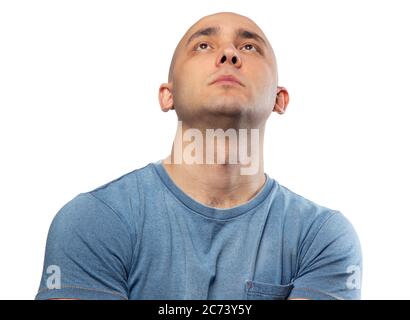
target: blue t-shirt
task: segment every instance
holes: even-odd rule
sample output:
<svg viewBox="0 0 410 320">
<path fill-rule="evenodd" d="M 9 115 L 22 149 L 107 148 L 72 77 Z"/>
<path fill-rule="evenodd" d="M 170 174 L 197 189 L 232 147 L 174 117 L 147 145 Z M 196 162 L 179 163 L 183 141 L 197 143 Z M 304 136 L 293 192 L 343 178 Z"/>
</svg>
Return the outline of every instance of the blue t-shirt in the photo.
<svg viewBox="0 0 410 320">
<path fill-rule="evenodd" d="M 318 299 L 360 299 L 360 287 L 362 276 L 362 257 L 359 239 L 352 225 L 342 213 L 319 205 L 291 191 L 266 174 L 265 184 L 257 194 L 246 203 L 227 209 L 209 207 L 195 200 L 182 191 L 172 180 L 160 160 L 128 173 L 89 192 L 80 193 L 61 208 L 52 221 L 47 238 L 43 271 L 39 289 L 35 299 L 66 298 L 91 299 L 193 299 L 225 299 L 240 300 L 301 298 Z"/>
</svg>

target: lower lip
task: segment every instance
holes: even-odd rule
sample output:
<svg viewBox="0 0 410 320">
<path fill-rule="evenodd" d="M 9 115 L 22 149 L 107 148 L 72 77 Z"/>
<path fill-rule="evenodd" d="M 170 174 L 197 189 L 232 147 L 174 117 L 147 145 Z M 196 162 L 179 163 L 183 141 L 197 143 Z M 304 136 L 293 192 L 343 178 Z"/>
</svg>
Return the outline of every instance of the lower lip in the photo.
<svg viewBox="0 0 410 320">
<path fill-rule="evenodd" d="M 238 82 L 229 80 L 219 80 L 215 82 L 214 83 L 214 84 L 218 84 L 233 85 L 241 85 Z"/>
</svg>

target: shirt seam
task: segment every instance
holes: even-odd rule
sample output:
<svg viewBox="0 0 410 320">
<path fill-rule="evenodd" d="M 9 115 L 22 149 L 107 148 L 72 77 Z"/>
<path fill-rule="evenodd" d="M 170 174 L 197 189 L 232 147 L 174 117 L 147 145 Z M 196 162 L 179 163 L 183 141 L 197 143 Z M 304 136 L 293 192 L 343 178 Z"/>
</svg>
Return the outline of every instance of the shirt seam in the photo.
<svg viewBox="0 0 410 320">
<path fill-rule="evenodd" d="M 302 264 L 302 262 L 304 259 L 307 253 L 313 245 L 314 241 L 318 235 L 319 233 L 333 216 L 334 216 L 339 212 L 337 211 L 333 211 L 332 209 L 332 214 L 330 214 L 320 226 L 314 236 L 310 243 L 308 249 L 307 247 L 306 252 L 303 256 L 300 261 L 300 264 Z"/>
<path fill-rule="evenodd" d="M 87 193 L 83 193 L 83 195 L 90 197 L 96 200 L 109 209 L 121 222 L 124 225 L 128 232 L 130 240 L 132 250 L 130 264 L 129 262 L 128 269 L 128 278 L 129 278 L 132 266 L 135 244 L 133 240 L 131 227 L 127 224 L 125 222 L 120 214 L 104 201 L 95 195 L 91 192 L 85 192 Z M 127 290 L 129 290 L 128 285 L 127 286 Z M 128 283 L 128 279 L 127 280 L 127 285 Z"/>
<path fill-rule="evenodd" d="M 167 189 L 177 201 L 183 205 L 190 211 L 195 214 L 200 216 L 203 218 L 214 221 L 223 222 L 229 221 L 241 218 L 241 217 L 246 215 L 255 210 L 259 207 L 264 204 L 264 203 L 268 197 L 267 195 L 265 199 L 264 199 L 258 204 L 254 207 L 234 217 L 229 218 L 227 219 L 223 219 L 213 218 L 203 214 L 195 210 L 186 204 L 174 194 L 171 190 Z"/>
<path fill-rule="evenodd" d="M 142 215 L 142 208 L 144 204 L 142 200 L 140 189 L 138 174 L 136 173 L 135 172 L 135 176 L 138 194 L 138 216 L 139 214 L 138 221 L 138 226 L 139 230 L 137 230 L 137 226 L 135 226 L 136 230 L 135 229 L 136 239 L 136 243 L 134 244 L 132 256 L 131 261 L 131 267 L 130 271 L 132 270 L 136 256 L 140 246 L 142 233 L 141 219 Z M 130 287 L 130 285 L 128 282 L 128 287 Z"/>
<path fill-rule="evenodd" d="M 126 223 L 125 222 L 120 214 L 108 204 L 106 202 L 95 195 L 91 192 L 89 192 L 83 193 L 83 195 L 91 197 L 95 199 L 113 212 L 121 222 L 126 228 L 131 236 L 132 233 L 132 230 L 131 230 L 129 225 Z"/>
<path fill-rule="evenodd" d="M 194 209 L 189 206 L 176 195 L 175 194 L 165 182 L 162 176 L 156 171 L 156 167 L 152 169 L 154 170 L 156 175 L 160 178 L 161 182 L 165 187 L 168 192 L 180 203 L 189 210 L 198 215 L 199 215 L 204 218 L 207 219 L 214 221 L 224 222 L 236 219 L 241 217 L 247 214 L 260 206 L 268 199 L 270 194 L 272 193 L 272 189 L 274 188 L 274 185 L 272 184 L 269 191 L 263 199 L 255 206 L 246 211 L 241 213 L 234 217 L 226 219 L 222 219 L 214 218 L 208 216 Z M 212 209 L 216 209 L 218 208 L 214 208 Z M 269 177 L 266 178 L 269 179 Z"/>
<path fill-rule="evenodd" d="M 88 291 L 92 291 L 96 292 L 105 293 L 117 296 L 119 296 L 127 300 L 129 298 L 120 293 L 114 291 L 104 290 L 94 289 L 81 287 L 79 286 L 62 286 L 58 289 L 53 289 L 45 288 L 41 289 L 38 291 L 36 296 L 38 296 L 40 293 L 53 291 L 66 288 L 67 289 L 78 289 Z"/>
<path fill-rule="evenodd" d="M 293 291 L 309 291 L 319 293 L 330 297 L 337 300 L 344 300 L 344 299 L 336 295 L 332 294 L 328 292 L 315 289 L 314 289 L 307 287 L 304 287 L 300 288 L 294 288 L 292 291 L 293 294 Z M 293 297 L 291 298 L 296 298 L 294 297 Z M 301 296 L 300 298 L 302 298 Z"/>
</svg>

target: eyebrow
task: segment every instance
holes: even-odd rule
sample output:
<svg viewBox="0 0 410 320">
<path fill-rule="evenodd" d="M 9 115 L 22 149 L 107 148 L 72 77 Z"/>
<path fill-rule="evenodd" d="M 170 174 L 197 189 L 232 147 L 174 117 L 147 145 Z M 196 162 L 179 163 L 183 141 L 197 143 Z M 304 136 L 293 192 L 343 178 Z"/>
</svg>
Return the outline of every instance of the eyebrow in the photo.
<svg viewBox="0 0 410 320">
<path fill-rule="evenodd" d="M 196 38 L 203 36 L 214 36 L 219 34 L 220 32 L 220 28 L 219 26 L 216 26 L 212 27 L 208 27 L 200 29 L 192 34 L 189 38 L 185 46 L 187 47 L 189 44 L 191 42 Z M 268 46 L 263 38 L 263 37 L 256 33 L 242 28 L 238 28 L 240 29 L 236 29 L 235 35 L 237 38 L 248 39 L 253 39 L 261 43 L 266 47 Z"/>
<path fill-rule="evenodd" d="M 267 47 L 267 45 L 263 37 L 256 33 L 252 31 L 249 31 L 241 28 L 236 30 L 236 37 L 244 39 L 253 39 L 261 43 L 265 46 Z"/>
<path fill-rule="evenodd" d="M 191 35 L 188 40 L 186 44 L 187 47 L 191 41 L 192 42 L 195 38 L 197 38 L 203 36 L 213 36 L 218 34 L 220 30 L 220 28 L 218 27 L 207 27 L 198 30 Z"/>
</svg>

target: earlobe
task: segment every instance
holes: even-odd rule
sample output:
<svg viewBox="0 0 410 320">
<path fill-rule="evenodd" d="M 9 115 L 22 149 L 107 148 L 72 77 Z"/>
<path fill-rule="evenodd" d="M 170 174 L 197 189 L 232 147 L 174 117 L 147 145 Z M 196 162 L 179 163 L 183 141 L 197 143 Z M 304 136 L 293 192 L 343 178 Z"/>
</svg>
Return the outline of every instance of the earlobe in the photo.
<svg viewBox="0 0 410 320">
<path fill-rule="evenodd" d="M 172 84 L 173 83 L 162 83 L 159 89 L 158 97 L 161 108 L 163 112 L 167 112 L 174 109 L 173 103 Z"/>
</svg>

